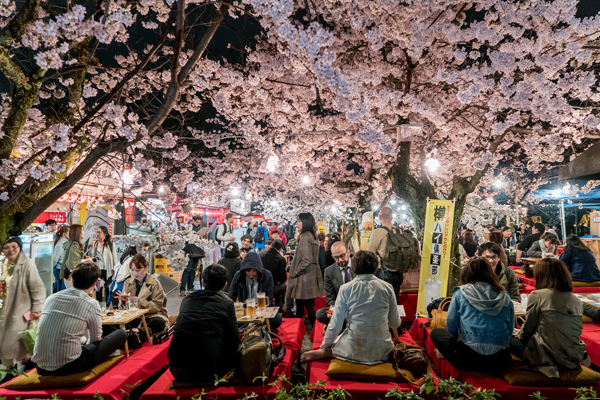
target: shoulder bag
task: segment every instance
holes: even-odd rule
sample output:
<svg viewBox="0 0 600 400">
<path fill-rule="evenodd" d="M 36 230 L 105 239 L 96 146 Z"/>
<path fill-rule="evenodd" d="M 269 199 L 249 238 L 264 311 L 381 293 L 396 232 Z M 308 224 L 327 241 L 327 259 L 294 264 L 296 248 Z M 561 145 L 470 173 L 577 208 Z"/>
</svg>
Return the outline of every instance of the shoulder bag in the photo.
<svg viewBox="0 0 600 400">
<path fill-rule="evenodd" d="M 447 311 L 450 305 L 451 297 L 447 297 L 440 302 L 438 308 L 431 311 L 432 317 L 430 324 L 430 329 L 435 329 L 440 328 L 445 329 L 445 325 L 447 316 Z"/>
</svg>

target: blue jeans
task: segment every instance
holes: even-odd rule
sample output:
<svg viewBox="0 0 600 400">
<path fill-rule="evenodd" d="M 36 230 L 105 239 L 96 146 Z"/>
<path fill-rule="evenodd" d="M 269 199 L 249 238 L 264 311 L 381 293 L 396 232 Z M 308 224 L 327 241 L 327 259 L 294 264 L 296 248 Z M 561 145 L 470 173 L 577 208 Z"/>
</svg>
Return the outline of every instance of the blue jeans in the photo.
<svg viewBox="0 0 600 400">
<path fill-rule="evenodd" d="M 53 274 L 55 278 L 55 281 L 53 285 L 52 293 L 56 293 L 62 290 L 66 289 L 65 283 L 64 285 L 64 280 L 60 279 L 59 280 L 60 272 L 60 266 L 58 266 L 53 268 Z"/>
<path fill-rule="evenodd" d="M 375 276 L 391 284 L 394 290 L 396 298 L 397 303 L 399 304 L 400 288 L 403 282 L 403 273 L 398 272 L 394 272 L 380 267 L 375 273 Z"/>
<path fill-rule="evenodd" d="M 181 291 L 189 290 L 194 288 L 194 282 L 199 259 L 189 259 L 188 264 L 182 275 L 180 290 Z"/>
<path fill-rule="evenodd" d="M 282 321 L 282 317 L 278 312 L 274 318 L 269 318 L 269 323 L 271 330 L 272 331 L 276 329 L 281 325 Z"/>
</svg>

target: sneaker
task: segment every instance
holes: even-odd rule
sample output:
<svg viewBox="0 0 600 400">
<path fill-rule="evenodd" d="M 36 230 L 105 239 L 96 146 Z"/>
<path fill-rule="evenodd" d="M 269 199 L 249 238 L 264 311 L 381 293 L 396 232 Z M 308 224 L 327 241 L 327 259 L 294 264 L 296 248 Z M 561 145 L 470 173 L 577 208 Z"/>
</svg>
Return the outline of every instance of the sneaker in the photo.
<svg viewBox="0 0 600 400">
<path fill-rule="evenodd" d="M 186 292 L 184 291 L 180 291 L 179 294 L 179 296 L 184 297 L 186 296 Z"/>
<path fill-rule="evenodd" d="M 113 357 L 114 357 L 122 355 L 122 351 L 118 349 L 116 350 L 108 356 L 110 357 L 108 358 Z"/>
<path fill-rule="evenodd" d="M 197 291 L 197 289 L 193 288 L 192 289 L 188 289 L 187 292 L 190 293 Z"/>
</svg>

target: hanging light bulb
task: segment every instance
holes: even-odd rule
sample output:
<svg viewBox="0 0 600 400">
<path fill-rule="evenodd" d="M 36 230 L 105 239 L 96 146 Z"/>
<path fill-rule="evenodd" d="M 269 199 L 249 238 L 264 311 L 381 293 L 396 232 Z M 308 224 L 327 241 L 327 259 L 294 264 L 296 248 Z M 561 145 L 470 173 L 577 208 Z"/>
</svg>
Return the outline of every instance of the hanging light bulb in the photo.
<svg viewBox="0 0 600 400">
<path fill-rule="evenodd" d="M 275 171 L 276 167 L 278 166 L 279 160 L 277 156 L 273 155 L 272 155 L 268 158 L 267 165 L 267 169 L 272 172 Z"/>
<path fill-rule="evenodd" d="M 407 206 L 406 208 L 406 205 L 402 205 L 401 208 L 401 210 L 406 210 Z"/>
<path fill-rule="evenodd" d="M 393 205 L 397 204 L 396 203 L 396 200 L 392 199 L 391 201 L 390 199 L 390 204 Z"/>
<path fill-rule="evenodd" d="M 494 186 L 498 188 L 502 188 L 504 186 L 504 182 L 501 180 L 497 180 L 494 184 Z"/>
<path fill-rule="evenodd" d="M 333 215 L 336 211 L 337 213 L 337 207 L 333 206 L 331 208 L 331 212 Z"/>
<path fill-rule="evenodd" d="M 310 184 L 310 177 L 307 175 L 306 174 L 303 178 L 303 183 L 306 184 Z"/>
<path fill-rule="evenodd" d="M 238 196 L 239 194 L 239 189 L 237 187 L 233 187 L 231 192 L 233 196 Z"/>
<path fill-rule="evenodd" d="M 162 186 L 159 187 L 159 192 L 162 193 L 164 192 L 164 187 Z"/>
<path fill-rule="evenodd" d="M 402 214 L 402 218 L 405 219 L 406 219 L 406 214 Z"/>
<path fill-rule="evenodd" d="M 431 172 L 435 172 L 439 167 L 440 164 L 438 160 L 431 158 L 425 162 L 425 166 L 428 167 Z"/>
<path fill-rule="evenodd" d="M 251 200 L 252 197 L 251 193 L 247 192 L 245 196 L 247 200 Z"/>
</svg>

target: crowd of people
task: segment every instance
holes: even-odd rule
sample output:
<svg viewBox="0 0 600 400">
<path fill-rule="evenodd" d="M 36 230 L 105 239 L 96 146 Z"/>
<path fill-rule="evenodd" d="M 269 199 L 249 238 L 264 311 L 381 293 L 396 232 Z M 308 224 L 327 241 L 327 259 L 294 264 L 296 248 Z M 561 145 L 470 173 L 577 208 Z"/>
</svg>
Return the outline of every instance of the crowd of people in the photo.
<svg viewBox="0 0 600 400">
<path fill-rule="evenodd" d="M 412 231 L 392 225 L 393 213 L 389 207 L 383 207 L 378 215 L 382 225 L 373 231 L 366 250 L 354 252 L 338 233 L 318 234 L 314 217 L 309 213 L 298 214 L 295 238 L 288 240 L 280 226 L 251 226 L 241 240 L 241 249 L 233 238 L 231 214 L 216 230 L 215 239 L 222 244 L 223 258 L 201 270 L 200 289 L 193 288 L 197 266 L 192 257 L 180 285 L 184 295 L 168 352 L 170 370 L 182 382 L 203 382 L 230 370 L 235 364 L 239 338 L 234 303 L 265 296 L 267 306 L 279 306 L 279 312 L 268 321 L 272 329 L 277 329 L 285 317 L 307 318 L 312 327 L 317 320 L 325 326 L 324 339 L 320 348 L 302 354 L 302 362 L 330 358 L 370 365 L 389 361 L 393 343 L 389 332 L 402 324 L 397 306 L 405 272 L 420 265 L 421 244 Z M 512 353 L 549 377 L 556 377 L 560 369 L 571 369 L 590 361 L 580 338 L 585 307 L 573 293 L 573 281 L 600 282 L 600 273 L 593 254 L 577 236 L 569 235 L 559 259 L 555 256 L 560 243 L 554 228 L 532 223 L 530 234 L 516 238 L 510 227 L 490 227 L 481 244 L 470 230 L 462 230 L 458 238 L 464 260 L 459 284 L 453 291 L 446 319 L 446 329 L 433 329 L 431 335 L 437 355 L 462 370 L 475 370 L 494 374 L 510 366 Z M 93 367 L 112 355 L 120 354 L 128 334 L 117 326 L 101 324 L 106 304 L 123 307 L 134 299 L 139 308 L 148 310 L 146 316 L 147 326 L 154 335 L 169 328 L 165 293 L 160 283 L 150 274 L 148 260 L 130 247 L 119 260 L 107 228 L 99 227 L 94 241 L 85 250 L 81 242 L 83 236 L 81 224 L 57 229 L 54 247 L 54 293 L 46 299 L 45 290 L 34 263 L 23 254 L 20 238 L 11 236 L 3 248 L 4 259 L 0 279 L 0 358 L 5 367 L 12 368 L 20 361 L 26 370 L 36 365 L 41 375 L 67 375 Z M 520 302 L 518 277 L 509 266 L 519 262 L 524 256 L 545 257 L 534 266 L 535 290 L 529 295 L 526 320 L 521 329 L 515 329 L 514 302 Z M 35 348 L 30 356 L 18 336 L 28 325 L 27 320 L 39 320 Z M 195 216 L 192 220 L 193 229 L 201 236 L 210 233 Z M 285 257 L 286 243 L 296 249 L 290 264 Z M 315 310 L 315 299 L 325 296 L 327 307 Z M 390 242 L 402 249 L 401 257 L 390 255 Z M 136 319 L 125 326 L 129 330 L 140 327 L 142 320 Z M 507 251 L 516 245 L 516 257 Z M 3 381 L 13 378 L 9 372 Z"/>
</svg>

